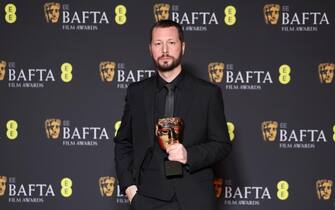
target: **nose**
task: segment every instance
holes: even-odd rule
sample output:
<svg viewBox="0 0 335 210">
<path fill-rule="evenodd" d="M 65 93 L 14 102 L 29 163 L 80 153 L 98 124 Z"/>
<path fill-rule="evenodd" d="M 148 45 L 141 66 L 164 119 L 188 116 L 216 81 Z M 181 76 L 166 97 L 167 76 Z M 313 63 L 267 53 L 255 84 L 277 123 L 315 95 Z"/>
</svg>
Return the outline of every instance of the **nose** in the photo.
<svg viewBox="0 0 335 210">
<path fill-rule="evenodd" d="M 165 43 L 163 43 L 162 46 L 162 52 L 163 54 L 167 54 L 168 52 L 168 45 Z"/>
</svg>

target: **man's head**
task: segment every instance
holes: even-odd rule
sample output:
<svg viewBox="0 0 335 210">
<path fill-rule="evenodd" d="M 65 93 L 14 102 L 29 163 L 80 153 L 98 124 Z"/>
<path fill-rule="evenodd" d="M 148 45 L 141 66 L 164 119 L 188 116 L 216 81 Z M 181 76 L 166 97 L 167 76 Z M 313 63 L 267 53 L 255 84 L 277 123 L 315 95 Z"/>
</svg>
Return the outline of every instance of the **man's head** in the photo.
<svg viewBox="0 0 335 210">
<path fill-rule="evenodd" d="M 61 121 L 60 119 L 47 119 L 45 122 L 45 128 L 47 136 L 47 138 L 52 139 L 58 139 L 60 133 L 60 129 Z"/>
<path fill-rule="evenodd" d="M 49 2 L 44 4 L 44 10 L 47 23 L 51 22 L 52 23 L 57 23 L 59 18 L 60 12 L 60 4 L 58 3 L 53 2 Z"/>
<path fill-rule="evenodd" d="M 219 83 L 221 82 L 223 78 L 224 64 L 225 63 L 213 62 L 215 63 L 210 63 L 208 66 L 208 70 L 210 81 L 214 83 Z"/>
<path fill-rule="evenodd" d="M 268 4 L 264 6 L 264 16 L 266 24 L 273 24 L 271 25 L 277 24 L 279 18 L 280 6 L 281 5 L 275 4 Z"/>
<path fill-rule="evenodd" d="M 330 198 L 332 191 L 333 182 L 332 180 L 322 179 L 323 180 L 318 180 L 316 183 L 316 188 L 318 199 L 321 199 L 326 200 L 330 199 Z"/>
<path fill-rule="evenodd" d="M 6 61 L 0 60 L 0 81 L 4 79 L 6 70 Z"/>
<path fill-rule="evenodd" d="M 261 128 L 262 126 L 263 139 L 266 141 L 274 141 L 276 137 L 277 133 L 277 131 L 278 123 L 275 121 L 265 121 L 264 123 L 263 121 Z"/>
<path fill-rule="evenodd" d="M 173 70 L 177 67 L 181 65 L 181 60 L 184 53 L 185 47 L 183 32 L 181 26 L 177 23 L 173 21 L 169 20 L 164 20 L 158 22 L 152 27 L 150 37 L 149 51 L 155 64 L 158 71 L 164 72 Z"/>
<path fill-rule="evenodd" d="M 221 196 L 222 192 L 223 179 L 221 178 L 215 178 L 214 181 L 214 189 L 216 197 L 217 198 L 219 198 Z"/>
<path fill-rule="evenodd" d="M 104 177 L 100 177 L 99 181 L 100 191 L 102 196 L 111 197 L 114 191 L 115 185 L 115 178 L 113 177 L 106 176 Z"/>
<path fill-rule="evenodd" d="M 99 66 L 101 80 L 104 81 L 111 82 L 113 80 L 115 72 L 115 68 L 116 66 L 115 62 L 107 61 L 103 61 L 105 62 L 101 62 Z"/>
<path fill-rule="evenodd" d="M 322 63 L 321 65 L 320 63 L 318 68 L 320 81 L 322 83 L 326 83 L 328 84 L 332 82 L 334 75 L 335 68 L 335 64 L 333 63 Z"/>
<path fill-rule="evenodd" d="M 162 3 L 158 3 L 160 4 L 155 4 L 153 8 L 153 10 L 156 22 L 163 20 L 167 20 L 169 17 L 169 13 L 170 5 L 168 4 Z"/>
</svg>

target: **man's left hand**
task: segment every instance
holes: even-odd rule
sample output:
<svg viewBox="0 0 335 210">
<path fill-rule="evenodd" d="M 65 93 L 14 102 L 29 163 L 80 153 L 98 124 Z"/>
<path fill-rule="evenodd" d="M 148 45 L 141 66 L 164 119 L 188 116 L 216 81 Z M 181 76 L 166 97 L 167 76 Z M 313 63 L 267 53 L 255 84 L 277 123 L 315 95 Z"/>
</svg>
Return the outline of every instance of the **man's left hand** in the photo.
<svg viewBox="0 0 335 210">
<path fill-rule="evenodd" d="M 185 148 L 182 144 L 178 143 L 173 143 L 175 144 L 169 145 L 166 149 L 167 154 L 168 152 L 168 159 L 171 161 L 177 161 L 183 164 L 186 164 L 187 162 L 187 152 Z"/>
</svg>

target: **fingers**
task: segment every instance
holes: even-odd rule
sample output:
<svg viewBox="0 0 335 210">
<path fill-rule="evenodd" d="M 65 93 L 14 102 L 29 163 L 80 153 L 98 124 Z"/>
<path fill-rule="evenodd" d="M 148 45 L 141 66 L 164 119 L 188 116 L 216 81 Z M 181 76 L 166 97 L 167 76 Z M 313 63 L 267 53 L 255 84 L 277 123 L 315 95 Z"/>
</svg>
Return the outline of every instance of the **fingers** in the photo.
<svg viewBox="0 0 335 210">
<path fill-rule="evenodd" d="M 176 161 L 180 162 L 184 164 L 187 162 L 187 154 L 186 150 L 182 144 L 178 143 L 170 145 L 167 149 L 168 157 L 168 159 L 172 161 Z"/>
</svg>

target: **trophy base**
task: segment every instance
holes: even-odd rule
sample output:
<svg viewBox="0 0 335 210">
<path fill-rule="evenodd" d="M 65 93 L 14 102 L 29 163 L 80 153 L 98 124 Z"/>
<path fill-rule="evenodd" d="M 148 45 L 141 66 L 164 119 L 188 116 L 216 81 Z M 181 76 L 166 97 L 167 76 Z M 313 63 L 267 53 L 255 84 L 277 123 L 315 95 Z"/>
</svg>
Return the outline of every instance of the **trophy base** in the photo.
<svg viewBox="0 0 335 210">
<path fill-rule="evenodd" d="M 174 161 L 169 161 L 165 160 L 164 163 L 165 169 L 165 173 L 166 177 L 178 176 L 182 176 L 183 174 L 182 168 L 182 164 L 180 162 Z"/>
</svg>

